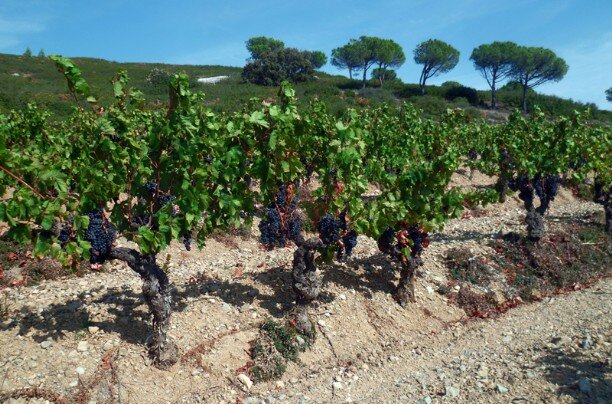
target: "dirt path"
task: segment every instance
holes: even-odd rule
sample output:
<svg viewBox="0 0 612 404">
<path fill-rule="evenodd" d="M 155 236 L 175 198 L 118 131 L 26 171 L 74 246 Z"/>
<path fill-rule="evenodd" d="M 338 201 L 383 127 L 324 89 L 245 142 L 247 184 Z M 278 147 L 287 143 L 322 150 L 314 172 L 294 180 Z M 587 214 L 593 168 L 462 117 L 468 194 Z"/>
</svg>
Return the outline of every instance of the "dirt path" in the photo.
<svg viewBox="0 0 612 404">
<path fill-rule="evenodd" d="M 123 403 L 202 402 L 252 403 L 295 402 L 458 402 L 604 402 L 611 394 L 612 280 L 603 281 L 589 289 L 534 304 L 521 306 L 496 319 L 462 324 L 466 314 L 434 291 L 446 281 L 447 270 L 442 262 L 445 253 L 450 247 L 462 246 L 489 252 L 488 242 L 501 232 L 524 231 L 523 212 L 512 198 L 503 205 L 490 205 L 482 216 L 452 220 L 441 234 L 436 236 L 424 256 L 425 264 L 417 282 L 417 303 L 403 310 L 390 297 L 397 274 L 379 254 L 374 241 L 361 236 L 353 258 L 348 263 L 322 268 L 324 293 L 315 311 L 319 337 L 311 349 L 300 356 L 301 364 L 290 364 L 281 381 L 256 384 L 249 391 L 236 377 L 249 360 L 249 346 L 265 318 L 279 318 L 293 304 L 289 270 L 293 251 L 292 247 L 266 253 L 259 248 L 256 238 L 210 241 L 203 251 L 185 252 L 177 243 L 158 259 L 166 264 L 177 291 L 172 334 L 184 354 L 183 361 L 166 372 L 151 367 L 143 346 L 151 325 L 140 295 L 140 281 L 130 270 L 119 264 L 109 264 L 104 272 L 46 282 L 36 286 L 6 290 L 13 318 L 0 324 L 0 387 L 2 392 L 25 387 L 46 389 L 67 396 L 80 389 L 84 402 L 110 402 L 120 396 Z M 566 190 L 554 202 L 549 217 L 552 222 L 577 218 L 601 210 L 600 206 L 575 200 Z"/>
</svg>

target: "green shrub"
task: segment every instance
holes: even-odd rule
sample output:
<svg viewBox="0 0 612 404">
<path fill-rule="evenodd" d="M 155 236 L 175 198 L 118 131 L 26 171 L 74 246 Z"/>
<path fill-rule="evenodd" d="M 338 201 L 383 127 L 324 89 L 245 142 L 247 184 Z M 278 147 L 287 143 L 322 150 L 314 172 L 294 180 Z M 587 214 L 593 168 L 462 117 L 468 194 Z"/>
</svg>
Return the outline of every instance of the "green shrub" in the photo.
<svg viewBox="0 0 612 404">
<path fill-rule="evenodd" d="M 467 100 L 471 105 L 478 105 L 478 94 L 477 90 L 469 87 L 462 86 L 458 87 L 451 87 L 446 90 L 445 97 L 448 100 L 452 101 L 458 98 L 463 98 Z"/>
</svg>

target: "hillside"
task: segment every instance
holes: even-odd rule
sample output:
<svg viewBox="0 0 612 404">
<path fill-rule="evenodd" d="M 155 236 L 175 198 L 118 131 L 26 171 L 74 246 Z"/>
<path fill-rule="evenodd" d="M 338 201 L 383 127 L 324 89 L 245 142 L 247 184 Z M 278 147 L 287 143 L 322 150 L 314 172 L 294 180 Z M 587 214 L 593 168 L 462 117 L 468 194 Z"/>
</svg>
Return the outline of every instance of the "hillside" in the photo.
<svg viewBox="0 0 612 404">
<path fill-rule="evenodd" d="M 323 99 L 331 111 L 338 114 L 350 107 L 358 108 L 383 103 L 411 102 L 421 109 L 426 116 L 435 117 L 445 112 L 447 108 L 462 108 L 473 117 L 494 120 L 505 119 L 509 111 L 520 106 L 520 91 L 510 86 L 498 90 L 499 111 L 489 111 L 486 106 L 490 98 L 489 92 L 468 89 L 469 100 L 460 93 L 449 97 L 449 89 L 460 83 L 448 82 L 441 86 L 427 86 L 427 94 L 421 97 L 417 85 L 403 83 L 397 80 L 385 84 L 385 88 L 380 88 L 376 80 L 371 80 L 365 90 L 361 90 L 361 82 L 341 76 L 317 72 L 317 81 L 295 84 L 296 94 L 300 103 L 306 103 L 315 98 Z M 102 105 L 108 104 L 112 98 L 111 78 L 120 70 L 127 70 L 132 86 L 142 90 L 150 107 L 155 107 L 167 103 L 167 86 L 160 84 L 150 84 L 146 79 L 153 69 L 160 69 L 171 74 L 183 71 L 189 75 L 193 87 L 204 92 L 209 106 L 216 111 L 238 111 L 253 97 L 264 99 L 277 96 L 277 88 L 260 86 L 243 82 L 241 78 L 241 68 L 222 66 L 176 65 L 153 63 L 120 63 L 100 59 L 75 57 L 74 61 L 81 70 Z M 0 54 L 0 112 L 6 113 L 12 109 L 19 109 L 32 102 L 45 106 L 60 118 L 67 116 L 74 106 L 62 75 L 57 72 L 52 61 L 46 58 L 4 54 Z M 595 119 L 605 122 L 612 122 L 612 112 L 599 110 L 595 105 L 580 103 L 558 97 L 539 94 L 533 91 L 528 96 L 530 109 L 537 105 L 545 112 L 553 116 L 568 115 L 574 111 L 590 108 Z M 197 78 L 226 75 L 230 78 L 217 84 L 197 84 Z"/>
<path fill-rule="evenodd" d="M 475 215 L 452 220 L 428 250 L 425 267 L 417 282 L 418 302 L 403 310 L 391 299 L 390 284 L 398 274 L 378 255 L 375 241 L 362 236 L 354 258 L 343 264 L 326 266 L 323 298 L 314 311 L 319 336 L 311 349 L 300 355 L 300 362 L 290 364 L 280 380 L 244 386 L 237 377 L 248 364 L 250 347 L 260 325 L 268 318 L 279 318 L 293 304 L 289 278 L 293 248 L 264 253 L 258 245 L 256 235 L 218 237 L 200 251 L 185 252 L 178 244 L 170 248 L 166 259 L 176 291 L 177 306 L 171 333 L 181 345 L 182 361 L 167 372 L 152 367 L 141 344 L 148 334 L 148 316 L 140 294 L 140 281 L 124 264 L 108 263 L 102 272 L 44 281 L 37 285 L 6 289 L 6 294 L 13 316 L 0 324 L 0 363 L 6 372 L 0 386 L 3 394 L 31 393 L 51 400 L 50 394 L 62 395 L 67 403 L 75 396 L 75 402 L 182 403 L 230 403 L 431 402 L 604 402 L 610 393 L 610 279 L 604 279 L 584 291 L 541 298 L 539 302 L 522 305 L 493 319 L 476 321 L 441 292 L 452 277 L 444 262 L 450 248 L 467 248 L 475 254 L 493 253 L 493 248 L 485 244 L 499 233 L 524 231 L 519 199 L 511 198 L 503 204 L 493 205 Z M 565 189 L 552 207 L 552 225 L 565 227 L 577 221 L 587 226 L 601 209 L 598 205 L 576 199 Z M 456 180 L 466 183 L 469 179 L 459 174 Z M 477 174 L 478 184 L 488 180 Z"/>
</svg>

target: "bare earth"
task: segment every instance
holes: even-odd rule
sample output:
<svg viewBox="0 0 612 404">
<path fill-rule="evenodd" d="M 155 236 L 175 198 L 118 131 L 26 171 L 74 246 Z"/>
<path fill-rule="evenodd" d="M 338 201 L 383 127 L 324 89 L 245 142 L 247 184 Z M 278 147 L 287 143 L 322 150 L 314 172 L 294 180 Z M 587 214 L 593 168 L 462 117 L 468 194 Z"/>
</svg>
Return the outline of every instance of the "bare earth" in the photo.
<svg viewBox="0 0 612 404">
<path fill-rule="evenodd" d="M 159 403 L 166 402 L 254 403 L 411 402 L 612 402 L 612 279 L 603 280 L 591 288 L 517 307 L 494 320 L 466 321 L 465 313 L 434 291 L 447 280 L 442 257 L 450 247 L 463 246 L 486 252 L 486 243 L 499 232 L 524 231 L 524 212 L 516 200 L 487 207 L 485 216 L 452 220 L 424 254 L 425 265 L 417 281 L 418 302 L 403 310 L 389 296 L 397 274 L 378 252 L 374 241 L 361 236 L 354 257 L 346 263 L 323 268 L 324 292 L 313 313 L 318 321 L 318 338 L 310 350 L 300 355 L 301 363 L 292 363 L 281 380 L 257 384 L 248 389 L 237 377 L 249 360 L 249 347 L 264 319 L 280 317 L 292 304 L 290 273 L 293 247 L 270 252 L 261 250 L 254 236 L 245 240 L 231 237 L 223 243 L 211 239 L 203 251 L 187 252 L 178 244 L 157 258 L 167 265 L 176 293 L 172 335 L 184 354 L 182 362 L 165 372 L 151 366 L 143 346 L 151 325 L 140 295 L 140 280 L 127 267 L 113 262 L 100 273 L 45 282 L 37 286 L 5 290 L 14 315 L 0 325 L 0 393 L 24 387 L 40 387 L 68 397 L 77 390 L 88 393 L 83 402 Z M 601 206 L 576 200 L 564 189 L 552 205 L 548 220 L 561 221 L 601 210 Z M 467 180 L 458 176 L 457 183 Z"/>
</svg>

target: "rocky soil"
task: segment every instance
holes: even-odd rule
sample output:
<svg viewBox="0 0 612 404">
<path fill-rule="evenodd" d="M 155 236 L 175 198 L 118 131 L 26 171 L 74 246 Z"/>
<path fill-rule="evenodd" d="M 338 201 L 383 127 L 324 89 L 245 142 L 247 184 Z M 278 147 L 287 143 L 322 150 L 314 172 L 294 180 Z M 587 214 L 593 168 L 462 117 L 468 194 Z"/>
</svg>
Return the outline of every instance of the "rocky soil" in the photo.
<svg viewBox="0 0 612 404">
<path fill-rule="evenodd" d="M 25 387 L 49 394 L 32 402 L 45 402 L 53 393 L 85 402 L 161 403 L 166 402 L 256 403 L 407 402 L 609 402 L 612 395 L 611 355 L 612 351 L 612 282 L 609 278 L 583 290 L 520 306 L 492 320 L 468 320 L 464 312 L 435 291 L 448 280 L 443 256 L 450 247 L 463 246 L 482 252 L 488 251 L 487 241 L 510 230 L 524 233 L 524 212 L 516 200 L 510 199 L 505 204 L 488 206 L 484 211 L 450 221 L 442 233 L 434 237 L 424 256 L 425 264 L 417 280 L 417 303 L 403 310 L 389 296 L 398 274 L 378 252 L 374 241 L 361 236 L 354 257 L 346 263 L 321 268 L 324 281 L 323 297 L 313 312 L 317 319 L 318 337 L 311 349 L 300 355 L 300 363 L 291 363 L 281 380 L 254 384 L 242 373 L 249 360 L 250 345 L 265 318 L 280 318 L 292 304 L 290 273 L 293 247 L 270 252 L 261 250 L 255 237 L 224 236 L 210 241 L 202 251 L 187 252 L 178 244 L 159 257 L 176 288 L 172 335 L 182 351 L 182 361 L 167 372 L 152 367 L 143 346 L 151 326 L 141 295 L 139 278 L 125 266 L 111 262 L 100 272 L 1 291 L 11 311 L 9 319 L 0 323 L 0 394 Z M 553 204 L 548 218 L 554 223 L 582 217 L 602 208 L 596 204 L 577 201 L 565 189 Z"/>
</svg>

